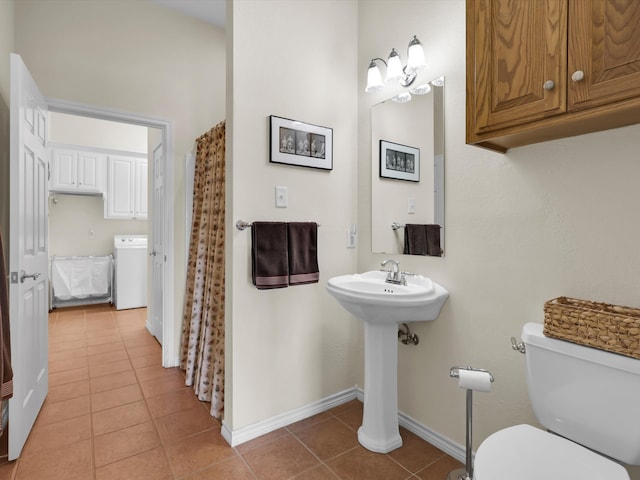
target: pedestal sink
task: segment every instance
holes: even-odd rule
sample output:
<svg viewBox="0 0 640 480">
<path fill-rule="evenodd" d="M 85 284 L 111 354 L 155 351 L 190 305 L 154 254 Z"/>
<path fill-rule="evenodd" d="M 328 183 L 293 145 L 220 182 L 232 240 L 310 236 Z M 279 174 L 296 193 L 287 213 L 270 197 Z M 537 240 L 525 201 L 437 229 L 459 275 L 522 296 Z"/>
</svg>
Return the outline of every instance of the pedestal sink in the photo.
<svg viewBox="0 0 640 480">
<path fill-rule="evenodd" d="M 448 296 L 447 290 L 423 275 L 406 275 L 406 284 L 393 284 L 386 281 L 389 272 L 381 271 L 370 271 L 362 274 L 343 275 L 331 278 L 327 284 L 327 290 L 347 311 L 364 321 L 365 347 L 365 378 L 363 423 L 358 432 L 358 439 L 361 445 L 374 452 L 385 453 L 400 447 L 403 443 L 399 433 L 397 399 L 397 338 L 398 324 L 410 322 L 435 320 Z"/>
</svg>

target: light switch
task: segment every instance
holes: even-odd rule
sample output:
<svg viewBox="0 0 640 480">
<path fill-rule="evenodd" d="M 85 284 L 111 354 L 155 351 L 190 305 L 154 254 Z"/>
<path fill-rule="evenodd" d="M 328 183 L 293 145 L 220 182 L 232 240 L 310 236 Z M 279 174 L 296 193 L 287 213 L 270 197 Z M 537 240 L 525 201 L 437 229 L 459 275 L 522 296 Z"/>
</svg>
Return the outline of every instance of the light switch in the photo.
<svg viewBox="0 0 640 480">
<path fill-rule="evenodd" d="M 275 202 L 276 208 L 288 208 L 288 194 L 287 187 L 280 186 L 276 186 L 275 193 L 276 198 Z"/>
<path fill-rule="evenodd" d="M 413 198 L 409 198 L 408 201 L 408 206 L 407 213 L 410 214 L 415 214 L 415 202 Z"/>
</svg>

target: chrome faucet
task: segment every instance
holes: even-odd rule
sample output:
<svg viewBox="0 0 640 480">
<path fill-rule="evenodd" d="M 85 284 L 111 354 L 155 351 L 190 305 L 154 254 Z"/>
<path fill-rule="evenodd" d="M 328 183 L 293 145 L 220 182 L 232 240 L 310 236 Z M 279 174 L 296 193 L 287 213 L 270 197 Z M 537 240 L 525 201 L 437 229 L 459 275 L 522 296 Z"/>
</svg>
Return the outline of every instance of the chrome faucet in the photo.
<svg viewBox="0 0 640 480">
<path fill-rule="evenodd" d="M 387 264 L 391 264 L 391 270 L 388 270 L 388 274 L 386 278 L 386 282 L 389 283 L 406 285 L 406 280 L 404 274 L 400 270 L 399 266 L 399 262 L 394 260 L 388 259 L 382 262 L 381 264 L 384 268 Z"/>
</svg>

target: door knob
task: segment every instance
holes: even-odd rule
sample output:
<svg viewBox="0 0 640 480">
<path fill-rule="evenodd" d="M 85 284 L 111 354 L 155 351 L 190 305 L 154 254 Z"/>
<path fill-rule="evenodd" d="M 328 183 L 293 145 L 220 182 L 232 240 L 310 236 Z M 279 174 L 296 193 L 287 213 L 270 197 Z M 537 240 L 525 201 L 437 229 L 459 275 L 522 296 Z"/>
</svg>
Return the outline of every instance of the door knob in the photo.
<svg viewBox="0 0 640 480">
<path fill-rule="evenodd" d="M 37 280 L 37 279 L 40 275 L 40 273 L 38 272 L 30 274 L 28 274 L 23 270 L 21 270 L 20 273 L 20 283 L 24 283 L 24 281 L 28 278 L 32 278 L 33 280 Z"/>
<path fill-rule="evenodd" d="M 583 80 L 585 75 L 584 76 L 584 72 L 581 70 L 577 70 L 571 75 L 571 79 L 575 82 L 579 82 Z"/>
<path fill-rule="evenodd" d="M 555 85 L 554 81 L 552 80 L 548 80 L 544 82 L 543 87 L 545 90 L 549 91 L 554 89 Z"/>
</svg>

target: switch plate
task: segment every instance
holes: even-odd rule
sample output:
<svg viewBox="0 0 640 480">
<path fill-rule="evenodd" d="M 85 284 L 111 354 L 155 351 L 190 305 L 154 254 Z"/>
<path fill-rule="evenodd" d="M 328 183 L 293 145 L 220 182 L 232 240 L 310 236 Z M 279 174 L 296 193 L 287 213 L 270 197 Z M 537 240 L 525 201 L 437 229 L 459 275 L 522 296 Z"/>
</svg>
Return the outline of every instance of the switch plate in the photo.
<svg viewBox="0 0 640 480">
<path fill-rule="evenodd" d="M 408 198 L 408 202 L 407 213 L 410 214 L 415 214 L 415 200 L 412 198 Z"/>
<path fill-rule="evenodd" d="M 287 187 L 281 186 L 276 186 L 275 191 L 275 206 L 278 208 L 288 208 L 288 194 Z"/>
</svg>

